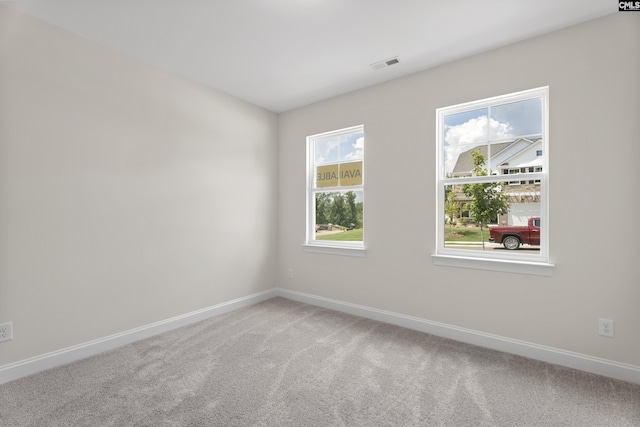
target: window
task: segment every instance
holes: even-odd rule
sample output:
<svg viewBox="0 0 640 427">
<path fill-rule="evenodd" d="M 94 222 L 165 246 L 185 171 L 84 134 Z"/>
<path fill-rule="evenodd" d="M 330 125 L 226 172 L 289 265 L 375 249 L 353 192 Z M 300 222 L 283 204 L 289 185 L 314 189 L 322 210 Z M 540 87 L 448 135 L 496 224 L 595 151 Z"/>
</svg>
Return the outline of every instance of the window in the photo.
<svg viewBox="0 0 640 427">
<path fill-rule="evenodd" d="M 308 176 L 307 197 L 307 237 L 305 247 L 307 251 L 335 253 L 347 255 L 364 256 L 364 129 L 362 125 L 307 137 Z"/>
<path fill-rule="evenodd" d="M 551 271 L 548 254 L 548 106 L 548 88 L 544 87 L 448 107 L 437 109 L 437 230 L 436 252 L 433 256 L 435 264 L 550 275 Z M 529 234 L 529 226 L 536 223 L 543 226 L 535 230 L 535 236 Z M 468 210 L 468 216 L 462 216 Z"/>
</svg>

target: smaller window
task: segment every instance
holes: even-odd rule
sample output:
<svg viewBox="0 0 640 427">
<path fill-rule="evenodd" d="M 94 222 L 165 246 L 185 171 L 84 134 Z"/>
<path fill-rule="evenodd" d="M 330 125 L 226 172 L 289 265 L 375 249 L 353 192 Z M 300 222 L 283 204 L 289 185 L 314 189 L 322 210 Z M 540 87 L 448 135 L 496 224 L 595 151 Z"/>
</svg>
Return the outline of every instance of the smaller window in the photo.
<svg viewBox="0 0 640 427">
<path fill-rule="evenodd" d="M 542 156 L 542 150 L 537 150 L 536 152 L 536 156 L 538 157 Z"/>
<path fill-rule="evenodd" d="M 306 246 L 311 251 L 336 253 L 363 256 L 364 244 L 364 129 L 362 125 L 307 137 L 308 175 L 307 198 L 307 231 Z M 352 249 L 355 253 L 347 253 Z M 334 252 L 331 248 L 340 250 Z"/>
</svg>

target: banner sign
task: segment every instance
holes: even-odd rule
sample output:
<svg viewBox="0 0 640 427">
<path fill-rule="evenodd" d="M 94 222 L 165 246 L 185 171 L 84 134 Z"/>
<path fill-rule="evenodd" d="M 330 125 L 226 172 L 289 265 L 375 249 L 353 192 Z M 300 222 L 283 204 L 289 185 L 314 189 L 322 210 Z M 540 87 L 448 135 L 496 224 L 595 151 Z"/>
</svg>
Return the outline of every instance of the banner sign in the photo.
<svg viewBox="0 0 640 427">
<path fill-rule="evenodd" d="M 316 184 L 317 188 L 328 187 L 349 186 L 362 185 L 362 161 L 354 162 L 330 165 L 322 166 L 317 166 L 316 171 Z"/>
<path fill-rule="evenodd" d="M 339 165 L 317 166 L 317 187 L 333 187 L 339 185 Z"/>
<path fill-rule="evenodd" d="M 362 161 L 357 161 L 359 162 L 346 163 L 340 164 L 340 186 L 345 186 L 362 185 Z"/>
</svg>

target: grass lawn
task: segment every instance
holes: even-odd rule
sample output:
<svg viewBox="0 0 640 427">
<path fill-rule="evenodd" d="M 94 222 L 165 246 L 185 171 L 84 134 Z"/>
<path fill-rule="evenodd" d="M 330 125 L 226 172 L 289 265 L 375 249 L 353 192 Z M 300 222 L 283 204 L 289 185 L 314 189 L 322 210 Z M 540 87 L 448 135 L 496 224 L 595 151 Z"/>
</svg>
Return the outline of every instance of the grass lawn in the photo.
<svg viewBox="0 0 640 427">
<path fill-rule="evenodd" d="M 344 241 L 363 241 L 363 229 L 355 229 L 347 231 L 333 234 L 316 236 L 316 240 L 321 240 Z"/>
<path fill-rule="evenodd" d="M 450 227 L 445 227 L 445 242 L 480 242 L 482 240 L 479 228 L 454 228 L 452 233 Z M 346 241 L 363 241 L 363 229 L 355 229 L 339 233 L 324 235 L 317 235 L 315 240 Z M 488 242 L 489 236 L 489 229 L 484 229 L 485 238 L 485 242 Z"/>
<path fill-rule="evenodd" d="M 481 234 L 479 228 L 454 228 L 452 233 L 451 227 L 445 227 L 445 242 L 481 242 L 482 240 Z M 489 236 L 489 230 L 485 227 L 484 232 L 485 237 L 483 241 L 488 242 Z"/>
</svg>

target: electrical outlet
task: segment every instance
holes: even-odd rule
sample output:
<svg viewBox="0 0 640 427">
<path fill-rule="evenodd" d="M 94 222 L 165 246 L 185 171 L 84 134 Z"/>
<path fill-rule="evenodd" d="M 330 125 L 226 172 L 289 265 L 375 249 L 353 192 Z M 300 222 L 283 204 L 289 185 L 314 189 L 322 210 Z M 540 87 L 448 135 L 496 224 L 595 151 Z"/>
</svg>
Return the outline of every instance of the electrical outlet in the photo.
<svg viewBox="0 0 640 427">
<path fill-rule="evenodd" d="M 287 278 L 289 279 L 293 279 L 294 275 L 294 271 L 293 268 L 289 268 L 287 272 Z"/>
<path fill-rule="evenodd" d="M 12 340 L 13 338 L 12 326 L 12 322 L 1 324 L 0 325 L 0 342 Z"/>
<path fill-rule="evenodd" d="M 613 337 L 615 336 L 614 325 L 614 321 L 609 319 L 601 319 L 603 318 L 599 319 L 599 335 L 604 336 Z"/>
</svg>

